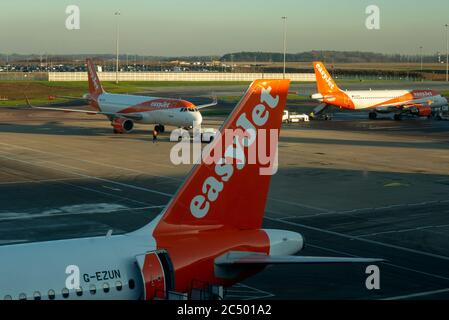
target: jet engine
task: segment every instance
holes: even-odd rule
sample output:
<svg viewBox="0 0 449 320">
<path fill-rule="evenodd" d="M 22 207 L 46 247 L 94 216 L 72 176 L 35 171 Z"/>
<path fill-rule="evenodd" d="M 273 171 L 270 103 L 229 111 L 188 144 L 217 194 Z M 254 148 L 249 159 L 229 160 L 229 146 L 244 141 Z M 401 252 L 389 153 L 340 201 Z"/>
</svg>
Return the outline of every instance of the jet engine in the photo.
<svg viewBox="0 0 449 320">
<path fill-rule="evenodd" d="M 114 118 L 111 123 L 115 133 L 128 133 L 132 131 L 134 127 L 134 123 L 132 120 L 120 118 Z"/>
<path fill-rule="evenodd" d="M 416 106 L 411 109 L 411 113 L 414 115 L 421 117 L 427 117 L 431 115 L 432 113 L 432 108 L 429 106 Z"/>
</svg>

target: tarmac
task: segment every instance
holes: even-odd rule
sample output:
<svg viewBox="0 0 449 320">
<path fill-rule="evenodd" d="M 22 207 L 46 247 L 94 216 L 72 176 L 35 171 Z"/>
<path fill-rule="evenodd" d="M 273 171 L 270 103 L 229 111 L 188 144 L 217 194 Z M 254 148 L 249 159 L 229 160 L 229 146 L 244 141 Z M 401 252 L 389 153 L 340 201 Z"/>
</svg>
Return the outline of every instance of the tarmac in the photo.
<svg viewBox="0 0 449 320">
<path fill-rule="evenodd" d="M 279 148 L 280 171 L 273 177 L 263 227 L 290 230 L 302 233 L 307 241 L 302 255 L 382 258 L 387 261 L 376 264 L 380 269 L 380 290 L 368 290 L 365 284 L 367 278 L 366 265 L 302 265 L 274 266 L 227 290 L 226 299 L 449 299 L 449 122 L 420 119 L 409 119 L 399 122 L 390 119 L 368 120 L 365 113 L 339 113 L 333 121 L 304 123 L 283 126 Z M 161 135 L 158 143 L 151 143 L 151 126 L 138 126 L 131 134 L 115 135 L 106 119 L 96 116 L 30 110 L 18 108 L 0 108 L 0 244 L 20 243 L 101 235 L 111 230 L 116 234 L 135 230 L 152 220 L 164 207 L 188 174 L 191 165 L 174 166 L 169 159 L 171 146 L 168 133 Z M 224 117 L 205 118 L 205 126 L 220 127 Z M 193 87 L 185 95 L 205 97 L 207 91 Z M 238 95 L 243 87 L 235 86 L 227 89 Z"/>
</svg>

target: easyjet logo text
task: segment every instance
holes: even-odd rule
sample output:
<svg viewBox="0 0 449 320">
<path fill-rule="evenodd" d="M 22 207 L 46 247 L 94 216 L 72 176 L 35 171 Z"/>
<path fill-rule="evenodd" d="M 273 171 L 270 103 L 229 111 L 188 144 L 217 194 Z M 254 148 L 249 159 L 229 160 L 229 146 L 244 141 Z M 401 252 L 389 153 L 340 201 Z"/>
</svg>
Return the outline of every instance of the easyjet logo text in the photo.
<svg viewBox="0 0 449 320">
<path fill-rule="evenodd" d="M 259 135 L 261 131 L 268 131 L 261 129 L 268 121 L 270 117 L 270 110 L 274 109 L 279 106 L 280 96 L 273 97 L 271 94 L 272 87 L 261 89 L 260 103 L 253 107 L 249 114 L 243 113 L 239 116 L 236 122 L 237 130 L 225 130 L 225 147 L 214 160 L 214 169 L 211 175 L 204 180 L 202 186 L 201 193 L 193 198 L 190 203 L 190 210 L 192 215 L 199 219 L 203 218 L 207 215 L 214 203 L 219 199 L 221 194 L 233 177 L 245 168 L 247 164 L 247 158 L 245 154 L 251 154 L 249 150 L 256 148 L 260 143 Z M 217 140 L 214 146 L 222 145 L 221 141 Z M 268 130 L 271 131 L 276 131 L 276 141 L 277 143 L 277 130 Z M 267 171 L 259 173 L 268 175 Z M 270 144 L 278 146 L 275 142 Z M 265 135 L 263 141 L 267 140 Z M 272 166 L 268 169 L 272 171 Z M 259 161 L 258 165 L 262 165 Z"/>
<path fill-rule="evenodd" d="M 413 94 L 415 98 L 418 98 L 429 97 L 433 96 L 433 92 L 429 91 L 414 91 Z"/>
<path fill-rule="evenodd" d="M 170 103 L 168 102 L 152 102 L 151 104 L 150 102 L 150 107 L 162 109 L 165 109 L 170 107 Z"/>
<path fill-rule="evenodd" d="M 320 64 L 317 64 L 316 67 L 320 74 L 322 78 L 327 84 L 330 88 L 332 91 L 335 87 L 333 81 L 327 73 L 322 67 Z"/>
</svg>

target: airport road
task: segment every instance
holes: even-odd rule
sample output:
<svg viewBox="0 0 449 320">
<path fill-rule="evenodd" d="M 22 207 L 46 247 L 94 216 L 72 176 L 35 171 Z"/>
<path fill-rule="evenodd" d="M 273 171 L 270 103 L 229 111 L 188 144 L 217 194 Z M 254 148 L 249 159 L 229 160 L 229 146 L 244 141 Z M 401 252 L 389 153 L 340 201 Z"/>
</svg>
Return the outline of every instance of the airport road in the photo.
<svg viewBox="0 0 449 320">
<path fill-rule="evenodd" d="M 356 265 L 290 266 L 275 266 L 228 290 L 227 299 L 253 299 L 257 298 L 292 299 L 408 299 L 449 298 L 449 122 L 410 120 L 395 122 L 388 120 L 369 121 L 356 114 L 344 114 L 335 121 L 285 126 L 282 132 L 280 147 L 280 171 L 273 177 L 264 227 L 293 230 L 304 234 L 306 241 L 305 255 L 352 256 L 383 258 L 389 261 L 379 264 L 381 272 L 381 291 L 368 291 L 365 287 L 365 266 Z M 131 231 L 145 224 L 157 215 L 183 181 L 191 166 L 173 166 L 168 159 L 172 144 L 164 134 L 156 145 L 151 142 L 150 127 L 138 126 L 134 133 L 127 135 L 113 135 L 108 123 L 100 117 L 1 108 L 0 116 L 0 244 L 18 243 L 100 235 L 112 230 L 116 233 Z M 206 120 L 208 125 L 218 127 L 222 119 Z"/>
</svg>

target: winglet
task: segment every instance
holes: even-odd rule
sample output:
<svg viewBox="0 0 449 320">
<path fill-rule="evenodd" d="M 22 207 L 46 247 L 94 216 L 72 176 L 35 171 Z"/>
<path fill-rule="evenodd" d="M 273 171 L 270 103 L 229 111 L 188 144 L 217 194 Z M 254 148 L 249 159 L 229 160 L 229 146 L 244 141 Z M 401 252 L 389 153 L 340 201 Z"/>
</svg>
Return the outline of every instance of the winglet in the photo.
<svg viewBox="0 0 449 320">
<path fill-rule="evenodd" d="M 218 104 L 218 97 L 215 95 L 212 96 L 213 101 L 212 103 L 201 105 L 196 106 L 196 108 L 200 110 L 206 108 L 210 107 L 215 106 Z"/>
<path fill-rule="evenodd" d="M 25 100 L 28 107 L 33 108 L 35 107 L 31 104 L 31 103 L 27 95 L 24 93 Z"/>
</svg>

